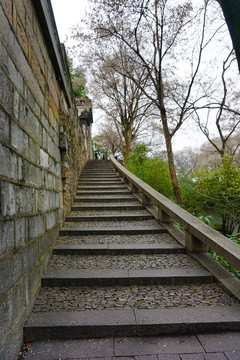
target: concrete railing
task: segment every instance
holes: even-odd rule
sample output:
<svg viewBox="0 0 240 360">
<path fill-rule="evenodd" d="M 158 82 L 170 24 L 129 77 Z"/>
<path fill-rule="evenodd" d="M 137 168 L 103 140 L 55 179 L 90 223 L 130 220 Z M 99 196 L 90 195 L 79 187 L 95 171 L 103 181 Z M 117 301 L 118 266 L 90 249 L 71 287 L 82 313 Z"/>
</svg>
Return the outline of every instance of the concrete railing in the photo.
<svg viewBox="0 0 240 360">
<path fill-rule="evenodd" d="M 155 217 L 164 225 L 168 228 L 171 223 L 171 230 L 175 227 L 177 232 L 179 233 L 179 229 L 173 223 L 174 219 L 186 230 L 180 235 L 184 236 L 184 243 L 187 251 L 195 253 L 201 253 L 205 252 L 210 248 L 214 250 L 231 264 L 240 270 L 240 246 L 236 244 L 207 225 L 168 199 L 150 186 L 134 175 L 123 166 L 111 155 L 110 160 L 113 166 L 119 175 L 133 193 L 135 193 L 139 200 L 150 209 L 152 207 Z"/>
</svg>

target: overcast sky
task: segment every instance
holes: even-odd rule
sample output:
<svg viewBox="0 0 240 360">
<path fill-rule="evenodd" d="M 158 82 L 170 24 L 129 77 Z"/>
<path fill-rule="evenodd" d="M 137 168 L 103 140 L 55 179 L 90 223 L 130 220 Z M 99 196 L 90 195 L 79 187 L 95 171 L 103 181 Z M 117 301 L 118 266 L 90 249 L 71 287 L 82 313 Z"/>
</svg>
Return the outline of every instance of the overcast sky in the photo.
<svg viewBox="0 0 240 360">
<path fill-rule="evenodd" d="M 60 39 L 61 42 L 65 42 L 66 46 L 70 45 L 69 40 L 66 44 L 66 39 L 70 37 L 70 32 L 71 27 L 77 24 L 79 20 L 83 18 L 88 4 L 88 0 L 51 0 L 52 5 L 57 26 Z M 189 123 L 188 125 L 182 127 L 173 139 L 173 146 L 175 151 L 182 150 L 187 146 L 192 148 L 199 147 L 202 143 L 206 141 L 204 136 L 197 127 L 197 126 L 193 124 L 189 127 Z M 99 123 L 98 121 L 99 113 L 95 109 L 93 113 L 94 118 L 93 135 L 94 137 L 98 132 Z"/>
<path fill-rule="evenodd" d="M 88 0 L 51 0 L 52 5 L 54 13 L 60 39 L 61 42 L 65 42 L 66 36 L 70 36 L 70 28 L 74 25 L 78 23 L 80 19 L 84 17 L 85 9 L 87 6 Z"/>
</svg>

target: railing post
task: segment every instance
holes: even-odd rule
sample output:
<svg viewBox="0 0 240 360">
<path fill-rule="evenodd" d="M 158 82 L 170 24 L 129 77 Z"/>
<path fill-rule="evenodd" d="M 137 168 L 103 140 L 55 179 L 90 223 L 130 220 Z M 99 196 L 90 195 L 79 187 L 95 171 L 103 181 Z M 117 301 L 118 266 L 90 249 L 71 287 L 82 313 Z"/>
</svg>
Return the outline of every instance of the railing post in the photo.
<svg viewBox="0 0 240 360">
<path fill-rule="evenodd" d="M 186 249 L 190 252 L 197 253 L 203 253 L 208 251 L 208 246 L 188 231 L 186 231 L 185 234 L 185 245 Z"/>
<path fill-rule="evenodd" d="M 139 189 L 131 182 L 130 182 L 129 186 L 130 184 L 130 189 L 131 193 L 139 193 Z"/>
<path fill-rule="evenodd" d="M 145 194 L 141 193 L 140 194 L 141 203 L 144 205 L 152 205 L 155 203 L 151 200 L 153 199 L 148 198 Z"/>
<path fill-rule="evenodd" d="M 172 223 L 173 221 L 173 220 L 166 212 L 159 208 L 158 209 L 158 218 L 161 223 Z"/>
</svg>

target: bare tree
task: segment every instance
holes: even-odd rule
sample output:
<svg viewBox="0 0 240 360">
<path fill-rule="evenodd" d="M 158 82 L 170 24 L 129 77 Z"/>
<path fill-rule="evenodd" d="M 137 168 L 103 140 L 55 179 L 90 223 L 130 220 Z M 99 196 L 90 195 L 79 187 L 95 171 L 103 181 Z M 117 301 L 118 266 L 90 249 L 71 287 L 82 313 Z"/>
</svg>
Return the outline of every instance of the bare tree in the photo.
<svg viewBox="0 0 240 360">
<path fill-rule="evenodd" d="M 117 52 L 106 55 L 99 51 L 94 53 L 98 61 L 98 67 L 95 69 L 92 80 L 92 90 L 98 107 L 105 112 L 108 122 L 113 123 L 119 137 L 120 147 L 124 158 L 125 164 L 132 150 L 132 145 L 142 133 L 144 130 L 147 118 L 148 118 L 150 105 L 140 87 L 125 74 L 131 72 L 144 89 L 147 81 L 146 75 L 144 69 L 139 70 L 131 64 L 125 54 L 124 50 L 120 45 Z"/>
<path fill-rule="evenodd" d="M 167 151 L 170 174 L 176 198 L 179 204 L 183 205 L 183 199 L 180 190 L 175 169 L 172 145 L 172 138 L 183 124 L 191 115 L 194 110 L 194 103 L 199 100 L 198 95 L 194 87 L 197 82 L 203 52 L 216 33 L 216 29 L 206 36 L 206 25 L 208 21 L 207 11 L 210 0 L 205 0 L 202 7 L 193 10 L 192 1 L 177 1 L 173 2 L 169 0 L 143 0 L 139 1 L 131 0 L 119 1 L 92 0 L 91 26 L 100 41 L 106 40 L 105 44 L 110 42 L 114 43 L 120 41 L 128 50 L 127 54 L 129 63 L 134 62 L 136 68 L 142 68 L 148 79 L 147 84 L 143 84 L 135 74 L 127 70 L 124 74 L 133 82 L 155 107 L 158 111 L 165 140 Z M 196 41 L 196 33 L 200 34 Z M 114 70 L 120 72 L 117 66 Z"/>
<path fill-rule="evenodd" d="M 111 153 L 114 155 L 119 152 L 121 152 L 121 145 L 120 143 L 118 134 L 111 123 L 102 124 L 100 133 L 94 137 L 95 141 L 104 148 L 106 148 Z"/>
<path fill-rule="evenodd" d="M 212 87 L 210 84 L 206 89 L 204 100 L 208 102 L 195 108 L 196 120 L 202 133 L 205 135 L 208 141 L 219 155 L 222 159 L 226 153 L 231 156 L 236 155 L 240 146 L 240 137 L 235 135 L 240 133 L 240 109 L 239 100 L 240 90 L 234 80 L 233 82 L 233 75 L 235 78 L 236 60 L 232 49 L 224 61 L 223 60 L 220 84 L 212 82 Z M 214 121 L 215 129 L 219 135 L 217 137 L 215 132 L 211 135 L 211 126 Z M 231 71 L 231 65 L 235 66 L 234 70 Z"/>
</svg>

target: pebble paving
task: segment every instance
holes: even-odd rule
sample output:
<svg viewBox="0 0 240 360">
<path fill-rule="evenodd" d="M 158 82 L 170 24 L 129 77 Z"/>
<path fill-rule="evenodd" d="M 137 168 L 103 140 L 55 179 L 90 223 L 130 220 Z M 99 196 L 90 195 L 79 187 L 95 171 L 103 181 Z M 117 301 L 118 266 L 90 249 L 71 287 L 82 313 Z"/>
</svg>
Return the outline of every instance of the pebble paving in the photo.
<svg viewBox="0 0 240 360">
<path fill-rule="evenodd" d="M 146 211 L 140 210 L 132 210 L 132 212 L 124 210 L 119 209 L 117 210 L 86 210 L 74 211 L 76 210 L 70 212 L 69 216 L 92 216 L 97 215 L 95 216 L 104 215 L 119 215 L 120 212 L 123 215 L 132 215 L 130 214 L 137 215 L 143 215 L 150 214 Z"/>
<path fill-rule="evenodd" d="M 85 221 L 77 222 L 65 222 L 63 229 L 64 228 L 113 228 L 132 227 L 136 227 L 136 229 L 139 227 L 156 227 L 160 225 L 153 219 L 154 220 L 149 219 L 151 220 L 137 221 L 136 220 L 130 221 L 95 221 L 87 222 L 89 221 L 83 222 Z"/>
<path fill-rule="evenodd" d="M 34 305 L 33 312 L 68 311 L 81 311 L 92 310 L 115 309 L 145 309 L 168 308 L 172 308 L 176 307 L 181 308 L 201 306 L 211 306 L 211 307 L 231 305 L 236 302 L 214 283 L 210 284 L 204 284 L 200 286 L 193 285 L 177 286 L 136 286 L 126 287 L 122 286 L 110 287 L 97 287 L 93 288 L 83 287 L 56 287 L 52 288 L 46 287 L 42 288 Z"/>
<path fill-rule="evenodd" d="M 99 198 L 103 199 L 107 197 L 108 198 L 114 198 L 119 199 L 119 197 L 126 199 L 134 197 L 133 196 L 129 191 L 129 194 L 111 194 L 105 195 L 107 194 L 101 194 L 91 195 L 85 194 L 79 195 L 76 197 L 77 199 L 86 198 L 86 196 L 90 199 L 91 199 L 95 200 L 93 199 Z"/>
<path fill-rule="evenodd" d="M 88 206 L 92 204 L 96 205 L 101 205 L 101 203 L 108 203 L 107 199 L 106 202 L 103 196 L 104 201 L 103 201 L 100 203 L 95 203 L 94 200 L 96 198 L 92 198 L 93 201 L 87 202 L 89 201 L 78 201 L 73 204 L 79 206 L 86 205 Z M 139 203 L 137 199 L 136 200 L 126 201 L 118 201 L 117 199 L 113 202 L 115 203 L 110 203 L 114 205 L 116 204 L 127 205 L 139 205 Z M 89 196 L 86 197 L 90 198 Z M 123 196 L 120 197 L 123 198 Z M 80 200 L 82 199 L 80 198 L 79 198 Z M 86 198 L 85 196 L 84 198 Z"/>
<path fill-rule="evenodd" d="M 60 236 L 58 240 L 59 245 L 60 244 L 117 244 L 161 244 L 165 243 L 170 244 L 177 244 L 177 241 L 173 239 L 170 235 L 166 233 L 160 234 L 153 234 L 131 235 L 98 235 L 94 236 L 90 235 L 86 236 Z"/>
<path fill-rule="evenodd" d="M 49 265 L 49 269 L 69 268 L 76 269 L 158 269 L 181 268 L 200 268 L 200 265 L 191 258 L 185 254 L 178 254 L 180 255 L 172 254 L 165 255 L 161 254 L 153 255 L 147 255 L 141 254 L 139 255 L 101 255 L 76 256 L 70 255 L 66 256 L 62 255 L 53 255 L 50 261 Z"/>
</svg>

